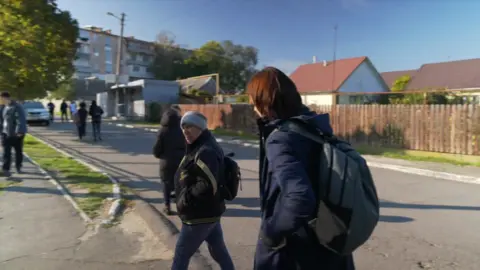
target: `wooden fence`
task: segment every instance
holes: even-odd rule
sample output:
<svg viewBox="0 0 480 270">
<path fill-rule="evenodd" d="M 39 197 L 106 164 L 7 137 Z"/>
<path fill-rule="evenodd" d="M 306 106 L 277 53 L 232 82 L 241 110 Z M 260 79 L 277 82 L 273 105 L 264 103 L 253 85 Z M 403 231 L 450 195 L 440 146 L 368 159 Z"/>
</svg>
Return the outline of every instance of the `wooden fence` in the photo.
<svg viewBox="0 0 480 270">
<path fill-rule="evenodd" d="M 331 120 L 334 131 L 337 135 L 346 139 L 355 144 L 360 144 L 418 150 L 457 154 L 480 155 L 480 105 L 342 105 L 326 106 L 310 106 L 316 112 L 330 113 Z M 244 104 L 222 104 L 188 105 L 184 104 L 180 106 L 183 112 L 191 110 L 199 111 L 208 117 L 209 129 L 221 128 L 247 132 L 255 132 L 256 128 L 255 115 L 250 105 Z"/>
<path fill-rule="evenodd" d="M 330 113 L 333 128 L 336 134 L 354 143 L 366 143 L 372 145 L 377 145 L 403 148 L 408 149 L 439 152 L 457 154 L 480 155 L 480 105 L 337 105 L 335 106 L 311 106 L 315 111 L 320 112 Z"/>
</svg>

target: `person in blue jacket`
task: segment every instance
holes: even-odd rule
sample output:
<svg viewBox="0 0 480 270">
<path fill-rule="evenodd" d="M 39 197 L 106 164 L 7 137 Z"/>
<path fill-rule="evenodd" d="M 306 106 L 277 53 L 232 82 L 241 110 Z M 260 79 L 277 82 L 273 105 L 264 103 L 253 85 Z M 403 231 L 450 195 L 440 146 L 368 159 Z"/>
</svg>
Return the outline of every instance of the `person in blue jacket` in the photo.
<svg viewBox="0 0 480 270">
<path fill-rule="evenodd" d="M 284 73 L 274 67 L 267 67 L 254 75 L 248 84 L 246 91 L 255 110 L 259 117 L 258 123 L 260 134 L 260 186 L 261 226 L 255 255 L 254 270 L 351 270 L 355 269 L 352 255 L 340 256 L 320 245 L 313 231 L 307 228 L 306 224 L 315 217 L 317 202 L 310 180 L 310 176 L 314 171 L 313 165 L 318 163 L 312 162 L 319 150 L 319 145 L 300 135 L 289 131 L 274 131 L 282 121 L 289 119 L 295 119 L 304 121 L 328 134 L 333 134 L 328 114 L 316 114 L 303 105 L 300 95 L 293 81 Z"/>
</svg>

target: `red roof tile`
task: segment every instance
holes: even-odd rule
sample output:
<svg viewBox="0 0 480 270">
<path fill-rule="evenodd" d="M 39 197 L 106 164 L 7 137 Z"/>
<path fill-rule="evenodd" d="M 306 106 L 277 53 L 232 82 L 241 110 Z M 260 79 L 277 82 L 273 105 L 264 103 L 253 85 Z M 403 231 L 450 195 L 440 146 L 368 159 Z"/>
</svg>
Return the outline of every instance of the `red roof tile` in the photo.
<svg viewBox="0 0 480 270">
<path fill-rule="evenodd" d="M 406 88 L 410 90 L 431 89 L 447 88 L 452 89 L 480 88 L 480 58 L 476 59 L 472 59 L 428 64 L 423 65 L 417 72 Z"/>
<path fill-rule="evenodd" d="M 381 73 L 381 75 L 384 80 L 388 86 L 388 87 L 392 87 L 393 83 L 400 77 L 404 76 L 405 75 L 409 75 L 412 79 L 413 77 L 417 71 L 418 70 L 405 70 L 403 71 L 397 71 L 385 72 Z"/>
<path fill-rule="evenodd" d="M 334 91 L 338 90 L 343 83 L 353 72 L 356 68 L 368 58 L 364 56 L 354 58 L 342 59 L 334 61 L 329 61 L 325 67 L 322 62 L 302 65 L 297 68 L 290 76 L 296 85 L 299 92 L 304 93 L 309 92 Z M 335 70 L 335 79 L 333 83 L 333 91 L 332 88 L 332 82 L 334 70 Z"/>
</svg>

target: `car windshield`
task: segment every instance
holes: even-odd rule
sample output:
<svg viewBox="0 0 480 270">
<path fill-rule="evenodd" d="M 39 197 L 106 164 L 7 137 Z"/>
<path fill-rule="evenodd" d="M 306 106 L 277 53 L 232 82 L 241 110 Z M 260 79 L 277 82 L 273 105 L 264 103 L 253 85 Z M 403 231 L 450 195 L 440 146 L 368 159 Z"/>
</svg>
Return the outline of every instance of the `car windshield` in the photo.
<svg viewBox="0 0 480 270">
<path fill-rule="evenodd" d="M 24 102 L 23 106 L 25 110 L 26 109 L 45 109 L 44 105 L 40 102 Z"/>
</svg>

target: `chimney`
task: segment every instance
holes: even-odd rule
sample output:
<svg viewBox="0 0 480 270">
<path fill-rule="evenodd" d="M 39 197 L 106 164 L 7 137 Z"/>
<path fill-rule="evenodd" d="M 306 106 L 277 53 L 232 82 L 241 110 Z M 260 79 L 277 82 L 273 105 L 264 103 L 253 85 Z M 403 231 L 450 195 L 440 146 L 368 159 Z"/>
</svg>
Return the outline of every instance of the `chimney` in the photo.
<svg viewBox="0 0 480 270">
<path fill-rule="evenodd" d="M 313 63 L 316 63 L 317 61 L 317 57 L 315 56 L 313 56 Z"/>
<path fill-rule="evenodd" d="M 327 65 L 327 61 L 325 60 L 323 60 L 323 66 L 326 67 Z"/>
</svg>

